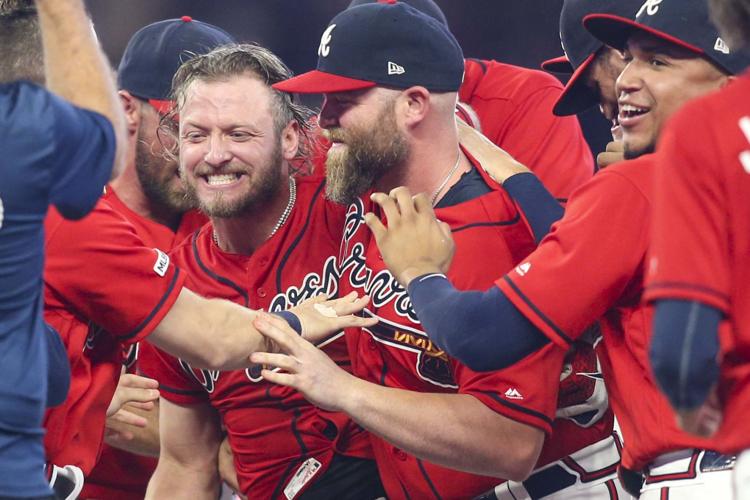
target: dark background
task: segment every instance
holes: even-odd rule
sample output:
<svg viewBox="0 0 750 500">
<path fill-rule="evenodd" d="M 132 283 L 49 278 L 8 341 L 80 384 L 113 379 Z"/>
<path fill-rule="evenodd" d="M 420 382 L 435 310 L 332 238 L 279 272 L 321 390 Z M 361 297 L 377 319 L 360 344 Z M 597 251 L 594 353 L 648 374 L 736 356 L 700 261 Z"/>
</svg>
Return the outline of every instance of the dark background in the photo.
<svg viewBox="0 0 750 500">
<path fill-rule="evenodd" d="M 159 20 L 187 15 L 223 28 L 241 41 L 254 41 L 272 50 L 298 74 L 315 67 L 320 36 L 330 20 L 339 12 L 348 6 L 350 0 L 86 0 L 100 40 L 112 63 L 116 67 L 130 36 L 142 26 Z M 436 0 L 445 13 L 452 31 L 462 46 L 466 57 L 490 59 L 537 69 L 542 61 L 562 54 L 559 38 L 559 15 L 563 0 Z M 609 125 L 595 109 L 582 115 L 583 128 L 594 152 L 602 151 L 609 137 Z"/>
</svg>

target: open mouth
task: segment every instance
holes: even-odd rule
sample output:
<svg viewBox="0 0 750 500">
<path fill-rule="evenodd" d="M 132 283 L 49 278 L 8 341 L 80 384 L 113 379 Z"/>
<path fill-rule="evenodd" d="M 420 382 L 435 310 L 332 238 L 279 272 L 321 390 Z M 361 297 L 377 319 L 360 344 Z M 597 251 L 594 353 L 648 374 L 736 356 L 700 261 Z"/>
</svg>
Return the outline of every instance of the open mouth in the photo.
<svg viewBox="0 0 750 500">
<path fill-rule="evenodd" d="M 201 176 L 204 180 L 209 186 L 219 186 L 231 184 L 237 181 L 242 177 L 242 173 L 231 173 L 229 174 L 217 174 L 207 175 Z"/>
<path fill-rule="evenodd" d="M 619 114 L 618 118 L 621 123 L 625 121 L 634 119 L 645 114 L 649 112 L 649 108 L 643 108 L 628 104 L 622 104 L 619 108 Z"/>
</svg>

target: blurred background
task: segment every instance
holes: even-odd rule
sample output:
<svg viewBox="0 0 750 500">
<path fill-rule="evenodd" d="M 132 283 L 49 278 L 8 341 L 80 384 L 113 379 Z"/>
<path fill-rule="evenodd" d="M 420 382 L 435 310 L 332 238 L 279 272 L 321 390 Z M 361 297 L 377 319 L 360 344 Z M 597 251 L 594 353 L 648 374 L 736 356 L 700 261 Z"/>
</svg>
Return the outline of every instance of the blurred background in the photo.
<svg viewBox="0 0 750 500">
<path fill-rule="evenodd" d="M 124 0 L 120 1 L 86 0 L 98 35 L 114 67 L 118 64 L 130 36 L 142 26 L 159 20 L 186 15 L 221 27 L 241 41 L 254 41 L 272 50 L 298 74 L 315 67 L 320 36 L 330 20 L 339 12 L 347 7 L 351 0 Z M 452 31 L 462 46 L 466 57 L 489 59 L 536 69 L 543 60 L 561 55 L 562 51 L 559 38 L 559 15 L 563 0 L 435 0 L 445 13 Z M 596 110 L 590 110 L 581 119 L 585 134 L 594 152 L 602 151 L 609 139 L 609 125 Z"/>
</svg>

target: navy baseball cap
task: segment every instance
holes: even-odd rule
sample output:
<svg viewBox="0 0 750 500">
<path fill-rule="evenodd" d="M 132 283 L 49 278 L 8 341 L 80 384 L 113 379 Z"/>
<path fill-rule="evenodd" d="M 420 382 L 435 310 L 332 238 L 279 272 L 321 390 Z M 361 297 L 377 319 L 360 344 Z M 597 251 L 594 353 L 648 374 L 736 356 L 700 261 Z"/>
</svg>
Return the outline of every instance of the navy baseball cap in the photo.
<svg viewBox="0 0 750 500">
<path fill-rule="evenodd" d="M 620 50 L 625 49 L 628 38 L 636 31 L 644 32 L 689 50 L 703 57 L 729 74 L 738 74 L 748 67 L 750 60 L 747 52 L 731 50 L 720 36 L 718 31 L 710 21 L 708 6 L 706 0 L 647 0 L 636 13 L 635 20 L 608 14 L 592 14 L 584 18 L 584 26 L 597 38 L 608 45 Z"/>
<path fill-rule="evenodd" d="M 273 88 L 284 92 L 301 93 L 334 93 L 369 88 L 377 85 L 404 89 L 418 84 L 434 92 L 456 92 L 463 81 L 464 63 L 461 47 L 446 26 L 409 5 L 391 0 L 387 2 L 366 4 L 344 10 L 335 17 L 323 33 L 318 51 L 317 69 L 275 84 Z"/>
<path fill-rule="evenodd" d="M 564 0 L 560 18 L 560 36 L 565 55 L 542 62 L 542 68 L 550 72 L 573 73 L 553 109 L 554 115 L 563 116 L 577 114 L 598 103 L 598 96 L 584 84 L 581 78 L 593 62 L 604 44 L 583 28 L 583 18 L 593 13 L 603 13 L 614 14 L 626 17 L 634 17 L 637 9 L 643 0 Z"/>
<path fill-rule="evenodd" d="M 128 43 L 118 69 L 118 87 L 138 97 L 146 100 L 158 110 L 163 113 L 170 111 L 173 105 L 170 99 L 173 76 L 182 63 L 197 55 L 204 54 L 219 46 L 235 42 L 232 36 L 218 27 L 195 20 L 188 16 L 184 16 L 178 19 L 168 19 L 145 26 L 135 33 Z"/>
<path fill-rule="evenodd" d="M 447 19 L 443 12 L 437 4 L 432 0 L 398 0 L 411 6 L 435 19 L 448 27 Z M 389 3 L 390 0 L 353 0 L 349 5 L 350 8 L 369 3 Z"/>
</svg>

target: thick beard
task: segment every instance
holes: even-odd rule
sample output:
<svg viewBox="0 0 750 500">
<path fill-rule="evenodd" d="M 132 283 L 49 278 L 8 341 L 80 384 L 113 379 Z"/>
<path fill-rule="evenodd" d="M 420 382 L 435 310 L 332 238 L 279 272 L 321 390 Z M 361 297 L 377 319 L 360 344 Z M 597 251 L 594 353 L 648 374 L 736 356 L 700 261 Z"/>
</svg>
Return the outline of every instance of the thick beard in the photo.
<svg viewBox="0 0 750 500">
<path fill-rule="evenodd" d="M 170 186 L 172 179 L 171 173 L 165 180 L 164 173 L 169 161 L 165 158 L 161 158 L 152 153 L 150 148 L 142 138 L 139 131 L 139 138 L 136 145 L 135 167 L 138 178 L 144 193 L 151 203 L 158 206 L 167 211 L 181 214 L 194 207 L 194 200 L 190 198 L 185 190 L 177 190 Z"/>
<path fill-rule="evenodd" d="M 394 108 L 395 101 L 386 103 L 378 115 L 372 130 L 354 129 L 344 132 L 340 129 L 331 129 L 325 133 L 330 138 L 340 140 L 345 144 L 343 152 L 330 151 L 326 160 L 326 196 L 331 200 L 338 203 L 348 205 L 372 188 L 377 180 L 405 164 L 410 154 L 409 144 L 397 127 Z"/>
<path fill-rule="evenodd" d="M 627 143 L 625 143 L 624 152 L 624 157 L 626 160 L 630 160 L 638 158 L 644 155 L 654 153 L 655 151 L 655 144 L 650 144 L 640 149 L 636 150 L 628 147 Z"/>
<path fill-rule="evenodd" d="M 192 199 L 196 199 L 199 210 L 209 217 L 214 218 L 232 218 L 252 213 L 257 210 L 262 210 L 279 192 L 282 180 L 281 167 L 283 160 L 281 152 L 281 144 L 279 143 L 271 155 L 267 163 L 259 168 L 253 169 L 252 186 L 245 196 L 232 202 L 223 200 L 223 194 L 219 193 L 210 200 L 202 200 L 197 197 L 195 186 L 187 182 L 187 192 Z"/>
</svg>

